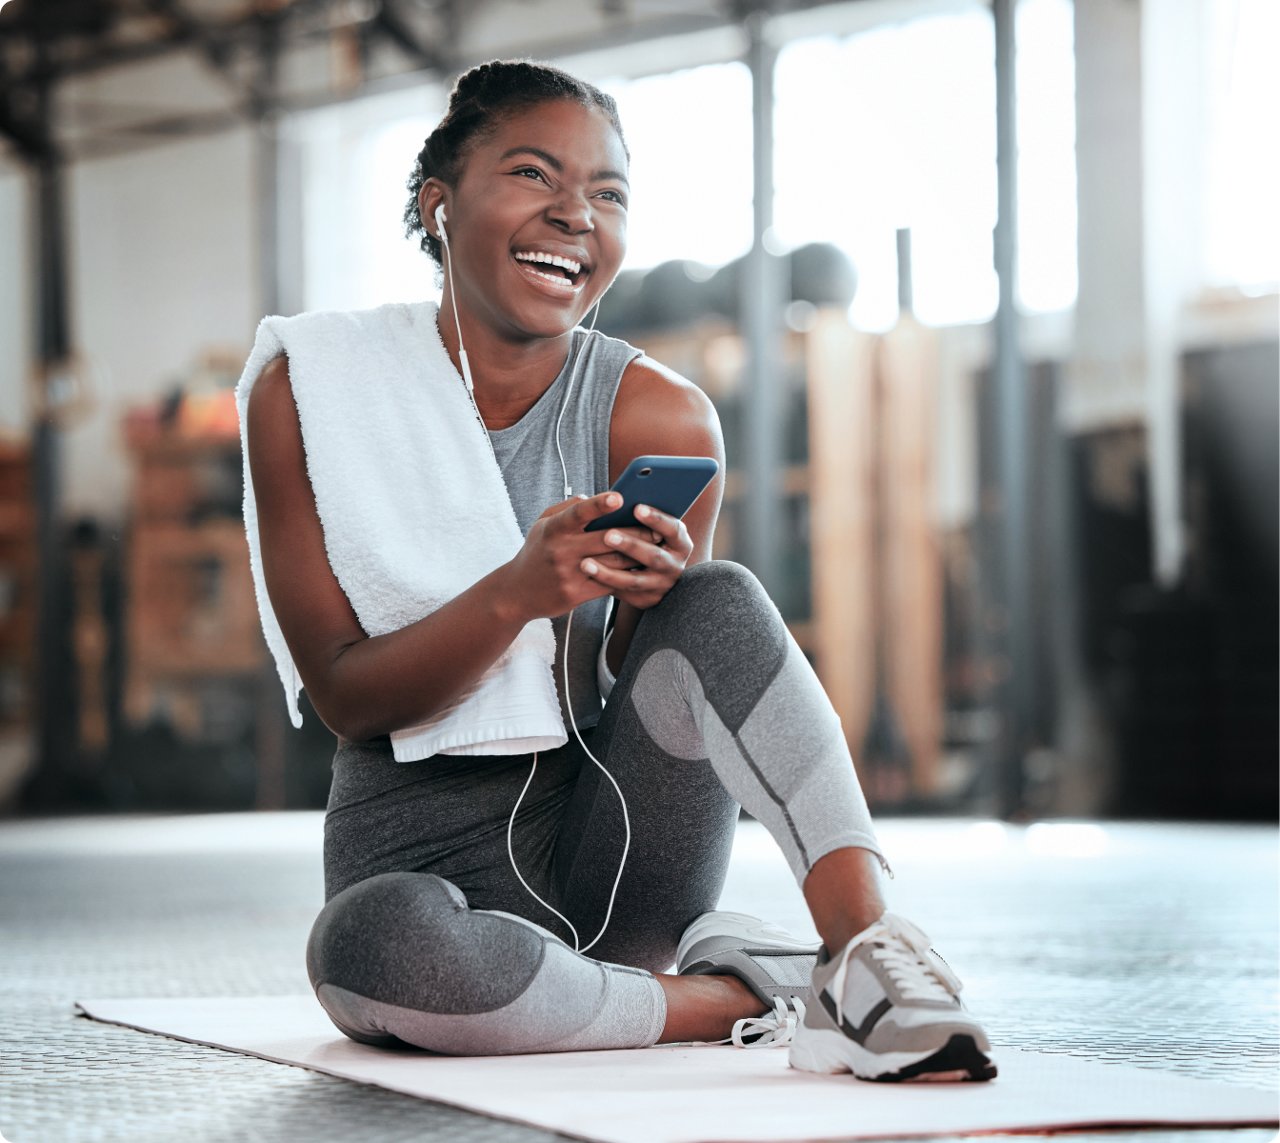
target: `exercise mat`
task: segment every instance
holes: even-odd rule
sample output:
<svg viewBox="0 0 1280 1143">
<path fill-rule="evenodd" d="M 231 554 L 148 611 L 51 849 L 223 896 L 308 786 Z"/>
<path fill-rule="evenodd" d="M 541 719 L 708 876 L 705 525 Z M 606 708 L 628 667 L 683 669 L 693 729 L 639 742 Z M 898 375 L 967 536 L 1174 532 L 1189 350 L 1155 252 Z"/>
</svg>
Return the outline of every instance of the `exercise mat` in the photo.
<svg viewBox="0 0 1280 1143">
<path fill-rule="evenodd" d="M 985 1084 L 872 1084 L 841 1076 L 818 1076 L 789 1069 L 786 1049 L 679 1046 L 646 1049 L 467 1058 L 366 1047 L 341 1037 L 311 996 L 280 997 L 86 1000 L 78 1005 L 90 1018 L 294 1066 L 601 1143 L 763 1143 L 1127 1126 L 1270 1126 L 1277 1123 L 1277 1093 L 1053 1054 L 996 1049 L 1000 1078 Z"/>
</svg>

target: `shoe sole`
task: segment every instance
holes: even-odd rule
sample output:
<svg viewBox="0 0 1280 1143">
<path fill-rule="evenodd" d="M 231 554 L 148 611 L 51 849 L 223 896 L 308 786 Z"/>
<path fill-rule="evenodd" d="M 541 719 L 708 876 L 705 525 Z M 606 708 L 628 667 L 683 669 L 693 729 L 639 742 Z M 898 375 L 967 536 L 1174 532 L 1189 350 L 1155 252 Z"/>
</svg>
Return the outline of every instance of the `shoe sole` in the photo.
<svg viewBox="0 0 1280 1143">
<path fill-rule="evenodd" d="M 871 1053 L 838 1031 L 801 1026 L 790 1048 L 789 1063 L 795 1069 L 824 1074 L 852 1073 L 855 1078 L 876 1082 L 983 1082 L 996 1078 L 997 1068 L 970 1035 L 954 1033 L 942 1048 L 922 1057 L 916 1053 Z"/>
</svg>

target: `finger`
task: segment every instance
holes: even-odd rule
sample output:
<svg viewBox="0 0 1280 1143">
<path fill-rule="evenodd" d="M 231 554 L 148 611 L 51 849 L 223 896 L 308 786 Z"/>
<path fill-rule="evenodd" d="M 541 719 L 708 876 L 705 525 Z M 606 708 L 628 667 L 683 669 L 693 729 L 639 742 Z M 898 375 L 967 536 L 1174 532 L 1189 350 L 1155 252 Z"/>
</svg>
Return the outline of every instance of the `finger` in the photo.
<svg viewBox="0 0 1280 1143">
<path fill-rule="evenodd" d="M 672 587 L 672 576 L 650 570 L 619 570 L 606 567 L 598 560 L 588 559 L 581 564 L 583 572 L 597 583 L 614 592 L 638 593 L 653 592 L 663 593 Z"/>
<path fill-rule="evenodd" d="M 599 494 L 574 501 L 564 512 L 561 517 L 565 530 L 580 531 L 592 521 L 622 506 L 623 499 L 620 493 L 610 490 Z"/>
<path fill-rule="evenodd" d="M 624 553 L 615 551 L 608 551 L 603 553 L 590 553 L 588 557 L 594 559 L 604 566 L 616 570 L 634 570 L 637 566 L 636 561 Z"/>
<path fill-rule="evenodd" d="M 637 505 L 634 512 L 638 521 L 658 534 L 667 545 L 682 549 L 686 547 L 691 550 L 692 544 L 688 536 L 687 530 L 682 520 L 647 505 Z"/>
<path fill-rule="evenodd" d="M 550 506 L 541 513 L 539 518 L 545 518 L 562 512 L 576 504 L 588 498 L 585 494 L 579 494 L 565 500 Z"/>
<path fill-rule="evenodd" d="M 608 529 L 604 534 L 604 543 L 611 549 L 625 553 L 635 561 L 656 570 L 678 571 L 683 565 L 683 560 L 678 557 L 678 550 L 675 545 L 656 544 L 653 540 L 643 537 L 640 530 Z"/>
</svg>

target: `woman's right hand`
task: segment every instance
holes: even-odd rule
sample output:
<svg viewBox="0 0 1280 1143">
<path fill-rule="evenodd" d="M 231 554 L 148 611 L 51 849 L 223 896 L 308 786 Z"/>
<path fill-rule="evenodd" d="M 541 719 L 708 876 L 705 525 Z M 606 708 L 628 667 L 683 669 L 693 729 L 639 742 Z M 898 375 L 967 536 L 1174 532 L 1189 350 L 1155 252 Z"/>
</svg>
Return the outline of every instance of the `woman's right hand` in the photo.
<svg viewBox="0 0 1280 1143">
<path fill-rule="evenodd" d="M 586 532 L 588 523 L 622 506 L 622 496 L 613 490 L 589 497 L 581 496 L 548 507 L 532 526 L 521 549 L 507 566 L 511 576 L 513 594 L 523 614 L 529 619 L 562 615 L 583 603 L 609 594 L 609 590 L 593 580 L 582 571 L 582 561 L 590 557 L 610 567 L 630 567 L 630 560 L 603 542 L 604 531 Z"/>
</svg>

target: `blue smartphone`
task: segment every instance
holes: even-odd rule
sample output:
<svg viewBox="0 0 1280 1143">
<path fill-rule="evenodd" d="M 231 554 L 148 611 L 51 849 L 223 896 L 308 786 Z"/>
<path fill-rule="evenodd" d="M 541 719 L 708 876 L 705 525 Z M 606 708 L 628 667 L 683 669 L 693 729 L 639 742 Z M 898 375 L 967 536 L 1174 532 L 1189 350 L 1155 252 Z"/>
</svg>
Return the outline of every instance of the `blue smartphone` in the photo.
<svg viewBox="0 0 1280 1143">
<path fill-rule="evenodd" d="M 649 455 L 634 458 L 610 489 L 623 494 L 623 506 L 587 524 L 586 531 L 597 531 L 612 527 L 633 527 L 639 525 L 633 514 L 636 504 L 646 504 L 676 518 L 683 517 L 718 471 L 718 463 L 712 457 Z"/>
</svg>

